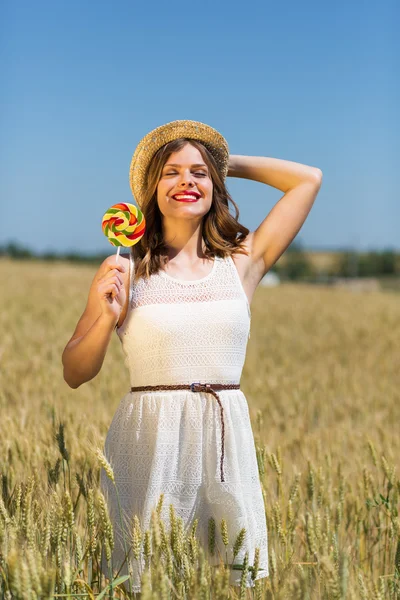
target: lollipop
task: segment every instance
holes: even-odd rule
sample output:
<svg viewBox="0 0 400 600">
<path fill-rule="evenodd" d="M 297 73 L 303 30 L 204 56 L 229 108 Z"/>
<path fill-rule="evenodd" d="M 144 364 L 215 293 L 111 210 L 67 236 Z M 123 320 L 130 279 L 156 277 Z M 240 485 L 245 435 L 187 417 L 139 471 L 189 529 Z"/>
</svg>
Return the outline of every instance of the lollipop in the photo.
<svg viewBox="0 0 400 600">
<path fill-rule="evenodd" d="M 145 231 L 145 218 L 139 208 L 132 204 L 128 203 L 118 203 L 109 208 L 102 218 L 102 228 L 103 232 L 111 244 L 118 247 L 116 261 L 117 263 L 121 246 L 130 247 L 140 241 Z"/>
</svg>

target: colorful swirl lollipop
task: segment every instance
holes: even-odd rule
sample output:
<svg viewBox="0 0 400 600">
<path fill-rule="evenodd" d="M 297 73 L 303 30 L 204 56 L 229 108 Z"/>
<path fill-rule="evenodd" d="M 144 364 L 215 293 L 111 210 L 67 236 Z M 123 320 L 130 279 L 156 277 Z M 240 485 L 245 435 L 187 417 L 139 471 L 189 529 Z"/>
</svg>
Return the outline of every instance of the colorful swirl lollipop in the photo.
<svg viewBox="0 0 400 600">
<path fill-rule="evenodd" d="M 118 262 L 119 252 L 121 246 L 130 247 L 139 242 L 144 234 L 146 228 L 144 215 L 139 208 L 132 204 L 128 203 L 118 203 L 109 208 L 102 218 L 102 228 L 103 232 L 111 244 L 118 247 L 116 262 Z"/>
</svg>

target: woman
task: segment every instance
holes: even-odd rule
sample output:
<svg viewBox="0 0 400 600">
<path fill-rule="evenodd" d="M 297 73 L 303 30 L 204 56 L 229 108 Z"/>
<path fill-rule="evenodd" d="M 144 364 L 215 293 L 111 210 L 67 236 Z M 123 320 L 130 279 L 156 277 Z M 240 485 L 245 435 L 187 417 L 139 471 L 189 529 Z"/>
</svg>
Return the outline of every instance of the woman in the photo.
<svg viewBox="0 0 400 600">
<path fill-rule="evenodd" d="M 118 510 L 117 488 L 127 537 L 132 530 L 133 515 L 137 515 L 143 530 L 149 527 L 152 510 L 164 493 L 161 517 L 167 525 L 170 503 L 188 531 L 197 517 L 197 534 L 206 550 L 209 518 L 216 519 L 216 553 L 207 559 L 217 566 L 221 557 L 229 563 L 242 563 L 246 552 L 252 566 L 256 547 L 261 551 L 257 579 L 269 576 L 265 512 L 247 401 L 239 385 L 250 329 L 250 304 L 257 285 L 295 237 L 309 213 L 322 183 L 322 174 L 319 169 L 287 161 L 263 157 L 230 155 L 225 138 L 212 127 L 195 121 L 175 121 L 152 130 L 138 144 L 131 163 L 130 176 L 131 190 L 146 219 L 146 234 L 118 264 L 113 253 L 102 263 L 92 282 L 87 306 L 63 354 L 64 378 L 73 389 L 94 377 L 100 370 L 114 327 L 121 340 L 130 372 L 132 388 L 119 404 L 107 435 L 104 452 L 114 470 L 115 487 L 102 469 L 101 484 L 117 536 L 112 560 L 117 571 L 125 556 Z M 224 185 L 225 176 L 251 179 L 271 185 L 285 193 L 256 230 L 251 232 L 238 222 L 239 211 Z M 139 592 L 143 561 L 131 560 L 132 590 Z M 239 554 L 233 558 L 232 545 L 242 527 L 247 531 Z M 226 519 L 230 545 L 225 549 L 220 530 L 221 519 Z M 230 583 L 239 586 L 241 570 L 231 570 Z M 235 207 L 236 217 L 229 213 L 229 201 Z M 128 573 L 124 564 L 119 574 Z M 247 586 L 254 585 L 249 574 Z"/>
</svg>

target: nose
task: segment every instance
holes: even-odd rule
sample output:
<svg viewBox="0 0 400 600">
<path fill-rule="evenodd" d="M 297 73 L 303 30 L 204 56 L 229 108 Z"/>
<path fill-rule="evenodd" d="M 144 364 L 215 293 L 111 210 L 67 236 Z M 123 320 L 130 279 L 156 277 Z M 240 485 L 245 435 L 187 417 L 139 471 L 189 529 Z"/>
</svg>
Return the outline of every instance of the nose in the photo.
<svg viewBox="0 0 400 600">
<path fill-rule="evenodd" d="M 185 180 L 181 182 L 180 187 L 182 187 L 184 189 L 193 187 L 193 182 L 189 181 L 186 182 Z"/>
<path fill-rule="evenodd" d="M 186 185 L 193 186 L 194 184 L 191 177 L 193 177 L 191 173 L 185 174 L 187 173 L 184 173 L 181 178 L 180 186 L 183 187 L 188 186 Z"/>
</svg>

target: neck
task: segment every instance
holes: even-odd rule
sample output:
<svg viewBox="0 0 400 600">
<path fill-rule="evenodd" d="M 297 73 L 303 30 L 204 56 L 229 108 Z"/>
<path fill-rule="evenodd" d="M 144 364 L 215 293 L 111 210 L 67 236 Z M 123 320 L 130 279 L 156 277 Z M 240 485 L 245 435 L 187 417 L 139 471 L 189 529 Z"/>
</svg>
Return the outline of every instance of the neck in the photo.
<svg viewBox="0 0 400 600">
<path fill-rule="evenodd" d="M 176 228 L 172 231 L 167 228 L 163 228 L 163 238 L 165 243 L 168 248 L 168 260 L 173 260 L 176 258 L 190 264 L 197 263 L 201 259 L 205 258 L 206 245 L 202 236 L 202 222 L 195 229 L 192 227 L 180 227 Z"/>
</svg>

